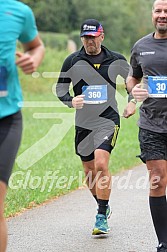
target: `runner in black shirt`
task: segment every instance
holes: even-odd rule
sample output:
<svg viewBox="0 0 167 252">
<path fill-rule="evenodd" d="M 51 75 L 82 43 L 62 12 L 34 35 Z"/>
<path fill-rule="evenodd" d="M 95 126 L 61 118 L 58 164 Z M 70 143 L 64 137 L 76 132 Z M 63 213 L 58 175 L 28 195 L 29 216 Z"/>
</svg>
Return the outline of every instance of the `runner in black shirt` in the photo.
<svg viewBox="0 0 167 252">
<path fill-rule="evenodd" d="M 116 90 L 116 79 L 119 74 L 125 79 L 126 79 L 129 69 L 126 59 L 120 54 L 109 50 L 101 44 L 104 39 L 104 33 L 102 25 L 97 20 L 89 19 L 90 20 L 85 20 L 81 27 L 81 39 L 83 46 L 80 50 L 72 54 L 64 61 L 56 88 L 58 97 L 62 102 L 70 107 L 76 108 L 76 116 L 75 120 L 76 132 L 75 138 L 76 154 L 80 156 L 84 169 L 86 175 L 91 175 L 87 181 L 88 186 L 92 194 L 95 198 L 98 204 L 98 213 L 96 216 L 96 222 L 93 231 L 93 235 L 109 233 L 109 228 L 107 222 L 110 210 L 108 203 L 111 189 L 111 176 L 109 172 L 108 166 L 110 154 L 115 145 L 120 125 L 120 120 L 115 96 Z M 71 81 L 73 86 L 74 98 L 69 92 L 69 88 Z M 91 178 L 93 182 L 96 176 L 96 184 L 91 188 Z"/>
</svg>

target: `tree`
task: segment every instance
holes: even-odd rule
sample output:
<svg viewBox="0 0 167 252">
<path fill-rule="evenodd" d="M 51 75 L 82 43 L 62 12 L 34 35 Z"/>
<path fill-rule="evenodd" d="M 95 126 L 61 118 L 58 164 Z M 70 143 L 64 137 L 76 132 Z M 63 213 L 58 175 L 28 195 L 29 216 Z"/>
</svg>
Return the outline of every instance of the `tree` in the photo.
<svg viewBox="0 0 167 252">
<path fill-rule="evenodd" d="M 113 50 L 117 50 L 121 52 L 129 52 L 134 42 L 152 30 L 151 17 L 151 7 L 154 1 L 152 0 L 139 0 L 102 0 L 86 0 L 82 1 L 78 0 L 43 0 L 39 1 L 35 0 L 24 0 L 33 10 L 35 14 L 37 22 L 38 29 L 42 31 L 46 31 L 62 33 L 66 33 L 70 34 L 72 31 L 79 30 L 81 24 L 85 19 L 90 18 L 94 18 L 99 20 L 104 27 L 106 36 L 104 44 Z M 79 37 L 79 31 L 78 34 Z"/>
</svg>

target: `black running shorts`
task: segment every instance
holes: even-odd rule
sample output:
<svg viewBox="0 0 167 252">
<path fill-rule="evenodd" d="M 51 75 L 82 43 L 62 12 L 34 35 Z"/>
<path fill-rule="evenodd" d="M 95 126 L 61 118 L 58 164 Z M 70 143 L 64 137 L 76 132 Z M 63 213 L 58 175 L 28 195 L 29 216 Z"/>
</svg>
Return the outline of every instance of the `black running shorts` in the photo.
<svg viewBox="0 0 167 252">
<path fill-rule="evenodd" d="M 139 131 L 139 137 L 141 153 L 140 156 L 139 156 L 144 163 L 149 160 L 167 160 L 167 133 L 160 133 L 154 132 L 144 129 L 140 128 Z"/>
<path fill-rule="evenodd" d="M 114 147 L 116 142 L 119 130 L 119 126 L 115 124 L 115 128 L 101 128 L 93 130 L 84 129 L 79 127 L 76 127 L 75 141 L 75 150 L 77 155 L 79 155 L 82 161 L 90 161 L 94 159 L 94 152 L 96 149 L 100 149 L 108 151 L 110 154 Z"/>
<path fill-rule="evenodd" d="M 0 180 L 8 184 L 8 183 L 12 170 L 19 146 L 21 141 L 22 129 L 22 115 L 20 110 L 19 112 L 1 119 L 0 120 Z"/>
</svg>

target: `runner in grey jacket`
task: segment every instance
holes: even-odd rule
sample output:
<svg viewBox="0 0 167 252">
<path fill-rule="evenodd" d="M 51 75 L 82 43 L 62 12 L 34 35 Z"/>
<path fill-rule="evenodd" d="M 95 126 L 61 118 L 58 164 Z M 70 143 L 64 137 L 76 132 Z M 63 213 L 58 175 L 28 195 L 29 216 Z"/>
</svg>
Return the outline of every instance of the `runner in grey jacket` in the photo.
<svg viewBox="0 0 167 252">
<path fill-rule="evenodd" d="M 132 89 L 132 94 L 137 101 L 144 101 L 140 108 L 139 133 L 139 137 L 141 152 L 140 158 L 141 156 L 142 161 L 146 163 L 150 176 L 150 192 L 149 203 L 153 222 L 159 243 L 157 250 L 157 252 L 167 252 L 167 205 L 166 196 L 167 174 L 167 94 L 167 55 L 166 51 L 167 45 L 167 0 L 156 0 L 153 5 L 152 14 L 152 20 L 155 27 L 155 32 L 139 40 L 134 46 L 132 50 L 131 61 L 131 70 L 128 78 L 127 87 L 130 93 Z"/>
</svg>

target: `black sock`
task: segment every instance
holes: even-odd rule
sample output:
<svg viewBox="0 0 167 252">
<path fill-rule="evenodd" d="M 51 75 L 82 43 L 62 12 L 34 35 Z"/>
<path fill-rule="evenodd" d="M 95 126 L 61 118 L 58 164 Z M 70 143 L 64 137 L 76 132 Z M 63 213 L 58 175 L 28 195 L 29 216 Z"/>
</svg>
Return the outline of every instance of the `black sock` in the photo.
<svg viewBox="0 0 167 252">
<path fill-rule="evenodd" d="M 149 197 L 150 208 L 153 222 L 154 224 L 155 229 L 159 242 L 159 243 L 163 242 L 167 243 L 167 205 L 166 196 L 161 196 L 163 197 Z"/>
<path fill-rule="evenodd" d="M 110 200 L 106 200 L 98 199 L 98 204 L 99 206 L 98 210 L 98 214 L 101 214 L 106 215 L 106 211 L 108 206 L 108 201 Z"/>
<path fill-rule="evenodd" d="M 93 196 L 95 199 L 98 204 L 98 202 L 97 195 L 93 195 Z"/>
</svg>

